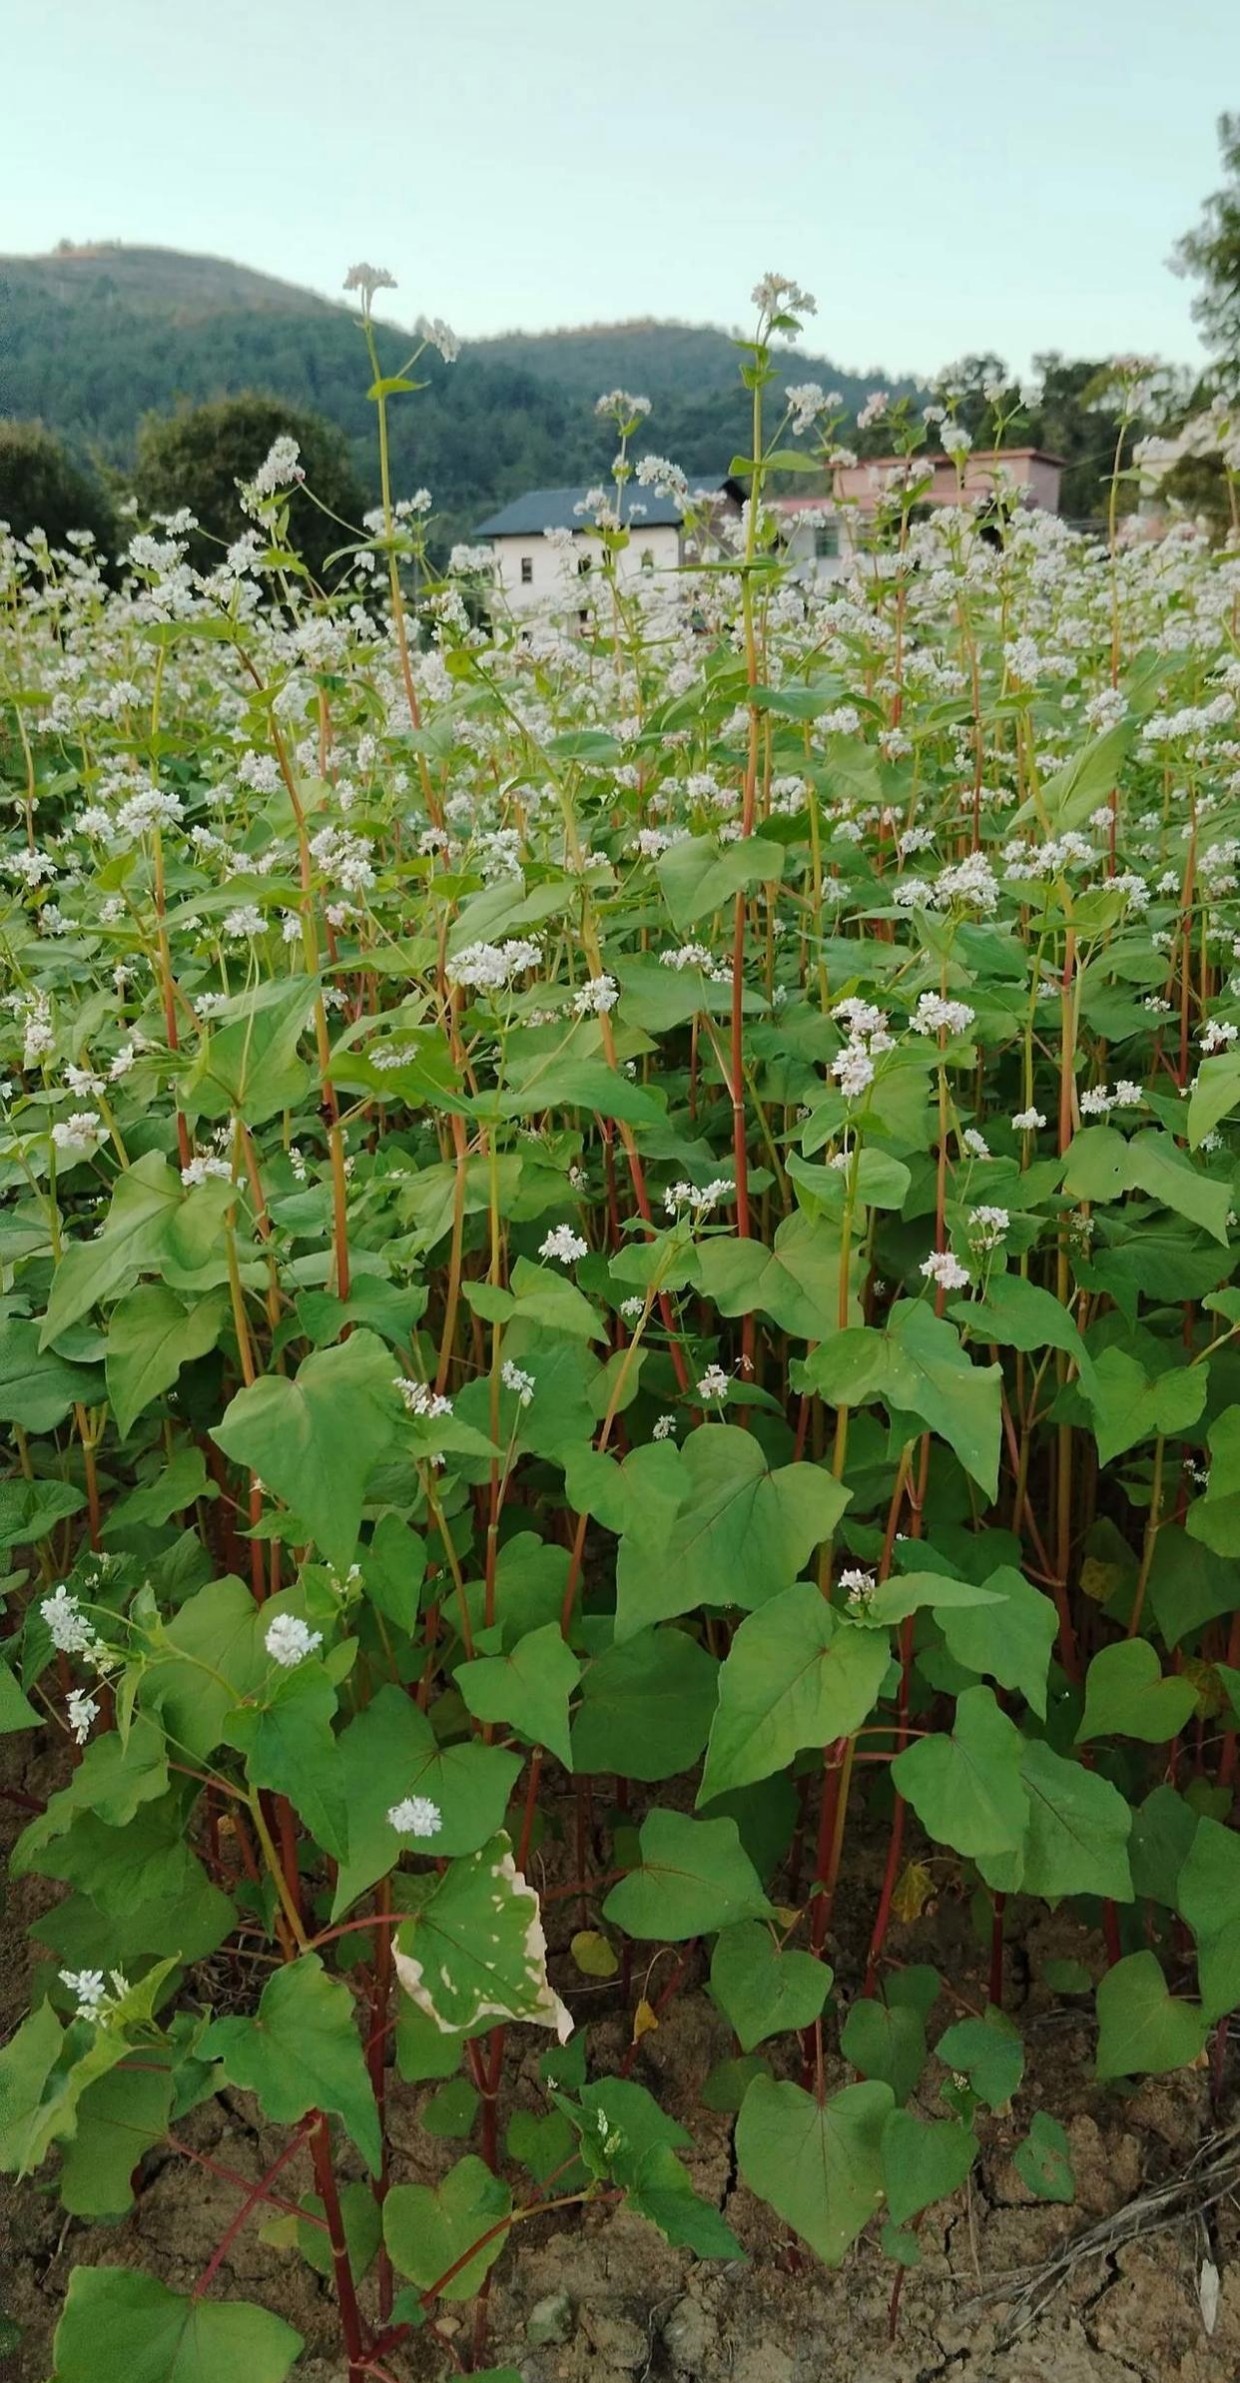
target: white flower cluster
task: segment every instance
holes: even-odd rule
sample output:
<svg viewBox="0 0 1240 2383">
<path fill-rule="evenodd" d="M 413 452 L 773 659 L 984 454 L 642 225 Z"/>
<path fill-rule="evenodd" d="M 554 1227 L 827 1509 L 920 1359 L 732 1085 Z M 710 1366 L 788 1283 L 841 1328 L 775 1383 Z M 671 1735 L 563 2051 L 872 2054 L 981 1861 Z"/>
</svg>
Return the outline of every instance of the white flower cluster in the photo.
<svg viewBox="0 0 1240 2383">
<path fill-rule="evenodd" d="M 465 988 L 491 992 L 504 988 L 516 978 L 539 965 L 541 958 L 539 947 L 529 939 L 511 938 L 500 945 L 477 942 L 468 945 L 448 961 L 445 972 L 449 983 Z"/>
<path fill-rule="evenodd" d="M 409 1414 L 420 1420 L 433 1421 L 449 1417 L 453 1411 L 452 1401 L 422 1382 L 408 1377 L 398 1376 L 395 1380 L 395 1385 Z"/>
<path fill-rule="evenodd" d="M 428 1839 L 439 1833 L 442 1827 L 442 1813 L 440 1808 L 431 1798 L 415 1795 L 401 1800 L 389 1808 L 387 1815 L 389 1824 L 397 1833 L 420 1839 Z"/>
<path fill-rule="evenodd" d="M 894 1039 L 889 1032 L 887 1014 L 874 1005 L 855 997 L 850 997 L 835 1005 L 831 1015 L 846 1026 L 848 1039 L 831 1064 L 830 1072 L 847 1100 L 852 1101 L 862 1097 L 874 1079 L 874 1057 L 893 1048 Z"/>
<path fill-rule="evenodd" d="M 266 1631 L 264 1642 L 267 1653 L 278 1666 L 288 1669 L 295 1668 L 322 1645 L 322 1632 L 311 1631 L 303 1618 L 283 1612 L 273 1617 Z"/>
<path fill-rule="evenodd" d="M 539 1255 L 544 1258 L 556 1260 L 568 1267 L 588 1254 L 588 1243 L 573 1231 L 566 1223 L 549 1231 L 540 1245 Z"/>
</svg>

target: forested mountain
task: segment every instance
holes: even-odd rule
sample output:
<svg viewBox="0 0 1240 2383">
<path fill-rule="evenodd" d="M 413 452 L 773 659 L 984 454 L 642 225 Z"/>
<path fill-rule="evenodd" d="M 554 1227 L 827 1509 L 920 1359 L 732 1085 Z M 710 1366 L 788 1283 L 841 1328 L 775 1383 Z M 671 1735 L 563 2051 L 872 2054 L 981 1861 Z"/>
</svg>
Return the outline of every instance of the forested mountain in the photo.
<svg viewBox="0 0 1240 2383">
<path fill-rule="evenodd" d="M 81 458 L 124 473 L 142 414 L 241 391 L 263 391 L 318 410 L 343 428 L 363 482 L 374 488 L 373 408 L 366 399 L 367 361 L 356 322 L 345 306 L 237 265 L 169 250 L 99 247 L 61 250 L 46 258 L 0 258 L 0 416 L 43 420 Z M 646 444 L 695 470 L 722 469 L 747 440 L 749 399 L 738 383 L 736 353 L 725 333 L 702 326 L 641 322 L 530 336 L 516 333 L 467 345 L 452 367 L 429 351 L 418 371 L 428 386 L 392 409 L 393 477 L 398 494 L 428 485 L 449 534 L 467 535 L 473 522 L 520 489 L 584 480 L 607 466 L 612 443 L 591 409 L 598 392 L 620 383 L 655 399 Z M 858 400 L 872 384 L 790 350 L 791 377 L 813 376 Z M 407 334 L 384 324 L 378 334 L 383 370 L 394 372 L 408 352 Z"/>
</svg>

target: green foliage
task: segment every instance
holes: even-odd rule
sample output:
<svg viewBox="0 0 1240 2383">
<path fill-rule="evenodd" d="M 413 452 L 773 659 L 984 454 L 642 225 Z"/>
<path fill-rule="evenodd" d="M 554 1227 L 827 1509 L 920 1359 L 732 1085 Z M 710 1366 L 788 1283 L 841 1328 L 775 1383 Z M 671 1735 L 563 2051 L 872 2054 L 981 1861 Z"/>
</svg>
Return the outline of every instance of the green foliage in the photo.
<svg viewBox="0 0 1240 2383">
<path fill-rule="evenodd" d="M 298 443 L 302 468 L 319 501 L 338 518 L 327 520 L 304 495 L 293 492 L 290 527 L 297 551 L 318 579 L 324 578 L 326 561 L 348 538 L 340 523 L 359 524 L 367 500 L 340 429 L 320 414 L 276 397 L 247 390 L 181 409 L 167 416 L 147 412 L 138 426 L 132 486 L 143 514 L 173 514 L 186 505 L 200 525 L 190 540 L 190 556 L 198 567 L 210 570 L 252 524 L 239 499 L 238 482 L 251 483 L 278 437 L 291 437 Z"/>
<path fill-rule="evenodd" d="M 892 2261 L 916 2263 L 919 2219 L 1002 2147 L 1035 2197 L 1073 2192 L 1057 2084 L 1028 2079 L 997 1956 L 1053 1905 L 1095 1950 L 1043 1968 L 1051 1992 L 1097 1992 L 1099 2077 L 1154 2075 L 1199 2063 L 1240 1977 L 1240 1845 L 1230 1802 L 1240 1698 L 1240 1305 L 1232 1218 L 1237 1151 L 1233 736 L 1217 640 L 1228 591 L 1205 543 L 1175 545 L 1175 636 L 1158 546 L 1075 542 L 1025 514 L 916 523 L 893 483 L 872 526 L 880 567 L 837 596 L 749 516 L 706 523 L 680 574 L 629 572 L 629 530 L 598 522 L 564 606 L 521 626 L 483 594 L 476 560 L 436 580 L 422 514 L 402 510 L 323 594 L 296 556 L 304 491 L 261 493 L 242 586 L 142 544 L 130 588 L 14 553 L 0 620 L 0 926 L 12 995 L 0 1007 L 0 1371 L 1 1729 L 38 1767 L 12 1870 L 40 1878 L 38 2003 L 0 2050 L 0 2161 L 77 2219 L 121 2220 L 197 2105 L 220 2093 L 315 2169 L 284 2179 L 259 2224 L 339 2294 L 345 2366 L 383 2369 L 440 2298 L 474 2298 L 531 2196 L 625 2208 L 697 2258 L 739 2255 L 654 2084 L 735 2119 L 740 2174 L 816 2255 L 836 2264 L 867 2227 Z M 196 2379 L 285 2371 L 296 2342 L 261 2313 L 216 2300 L 212 2265 L 190 2299 L 109 2265 L 73 2282 L 58 2369 Z M 401 350 L 366 304 L 313 319 L 362 366 L 357 411 L 433 430 L 448 403 L 439 363 Z M 755 477 L 817 461 L 772 414 L 770 332 L 794 328 L 792 292 L 776 289 L 736 397 Z M 723 2034 L 704 2077 L 680 2074 L 675 2004 L 705 1977 Z M 385 2249 L 404 2286 L 379 2330 L 355 2285 Z M 918 472 L 926 425 L 897 405 L 881 428 Z M 940 1913 L 949 1901 L 977 1923 L 942 1979 Z M 869 1968 L 832 1996 L 843 1914 Z M 254 320 L 295 343 L 299 311 L 257 291 Z M 429 2163 L 388 2193 L 393 2143 Z"/>
<path fill-rule="evenodd" d="M 101 556 L 112 554 L 117 528 L 108 498 L 94 476 L 73 459 L 56 435 L 42 421 L 0 420 L 0 516 L 14 536 L 25 539 L 40 531 L 51 546 L 63 548 L 70 532 L 89 532 Z"/>
</svg>

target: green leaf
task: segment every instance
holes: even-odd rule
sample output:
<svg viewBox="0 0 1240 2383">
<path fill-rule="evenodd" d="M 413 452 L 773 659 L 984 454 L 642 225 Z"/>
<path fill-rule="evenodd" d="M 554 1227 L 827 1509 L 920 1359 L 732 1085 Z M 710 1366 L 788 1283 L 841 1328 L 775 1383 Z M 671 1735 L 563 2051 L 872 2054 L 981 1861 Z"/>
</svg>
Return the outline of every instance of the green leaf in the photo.
<svg viewBox="0 0 1240 2383">
<path fill-rule="evenodd" d="M 640 2157 L 626 2192 L 626 2205 L 655 2225 L 670 2245 L 691 2249 L 698 2258 L 743 2258 L 742 2247 L 715 2205 L 695 2193 L 686 2169 L 667 2145 L 650 2146 Z"/>
<path fill-rule="evenodd" d="M 59 2187 L 62 2206 L 72 2214 L 84 2218 L 116 2218 L 133 2206 L 132 2176 L 146 2151 L 164 2139 L 168 2124 L 174 2086 L 169 2059 L 145 2046 L 141 2058 L 132 2065 L 120 2064 L 87 2088 L 78 2103 L 75 2132 L 62 2154 Z"/>
<path fill-rule="evenodd" d="M 1083 1340 L 1072 1314 L 1051 1292 L 1011 1272 L 990 1278 L 984 1299 L 953 1301 L 949 1311 L 954 1321 L 967 1328 L 972 1338 L 981 1343 L 992 1343 L 1035 1354 L 1048 1347 L 1060 1349 L 1072 1357 L 1082 1372 L 1087 1371 L 1090 1363 Z"/>
<path fill-rule="evenodd" d="M 572 1767 L 578 1774 L 612 1770 L 632 1780 L 653 1781 L 669 1777 L 694 1763 L 705 1746 L 716 1701 L 717 1661 L 684 1631 L 672 1627 L 645 1631 L 605 1650 L 583 1670 L 580 1702 L 572 1724 Z"/>
<path fill-rule="evenodd" d="M 1197 1422 L 1205 1406 L 1209 1386 L 1207 1368 L 1178 1366 L 1152 1380 L 1134 1359 L 1115 1346 L 1105 1348 L 1094 1364 L 1086 1391 L 1095 1415 L 1099 1460 L 1105 1464 L 1143 1440 L 1158 1436 L 1170 1437 L 1188 1430 Z"/>
<path fill-rule="evenodd" d="M 216 1485 L 208 1478 L 203 1454 L 197 1444 L 178 1448 L 167 1463 L 160 1462 L 155 1472 L 114 1505 L 102 1528 L 105 1542 L 137 1526 L 158 1527 L 178 1513 L 193 1507 L 201 1499 L 213 1500 L 218 1494 Z"/>
<path fill-rule="evenodd" d="M 898 2105 L 905 2102 L 916 2086 L 926 2059 L 926 2034 L 921 2016 L 914 2008 L 900 2004 L 890 2005 L 863 1997 L 852 2004 L 840 2034 L 840 2048 L 844 2057 L 866 2078 L 878 2079 L 888 2084 Z"/>
<path fill-rule="evenodd" d="M 384 1514 L 376 1524 L 368 1544 L 361 1550 L 360 1565 L 365 1593 L 371 1604 L 400 1629 L 412 1634 L 418 1615 L 427 1561 L 426 1543 L 395 1514 Z"/>
<path fill-rule="evenodd" d="M 265 1985 L 256 2014 L 252 2018 L 228 2017 L 212 2022 L 199 2047 L 201 2058 L 220 2061 L 224 2077 L 239 2088 L 255 2092 L 267 2117 L 277 2124 L 294 2125 L 314 2107 L 337 2114 L 374 2175 L 380 2173 L 381 2151 L 379 2119 L 361 2045 L 353 1999 L 345 1985 L 327 1975 L 319 1955 L 307 1952 L 274 1973 Z"/>
<path fill-rule="evenodd" d="M 1240 1836 L 1210 1817 L 1200 1818 L 1178 1877 L 1178 1907 L 1197 1944 L 1199 1989 L 1208 2018 L 1221 2018 L 1240 2004 Z"/>
<path fill-rule="evenodd" d="M 1170 1133 L 1143 1130 L 1128 1143 L 1128 1183 L 1208 1233 L 1226 1249 L 1229 1244 L 1228 1216 L 1231 1205 L 1231 1179 L 1211 1180 L 1182 1153 Z"/>
<path fill-rule="evenodd" d="M 1002 1371 L 998 1364 L 975 1366 L 961 1347 L 957 1330 L 923 1301 L 901 1301 L 892 1311 L 888 1328 L 888 1370 L 881 1394 L 900 1410 L 916 1415 L 952 1447 L 966 1470 L 991 1500 L 997 1495 L 1001 1414 Z"/>
<path fill-rule="evenodd" d="M 102 1233 L 67 1245 L 54 1273 L 51 1294 L 40 1337 L 40 1347 L 45 1350 L 100 1301 L 129 1286 L 144 1265 L 156 1265 L 184 1196 L 179 1178 L 159 1151 L 148 1151 L 119 1177 Z"/>
<path fill-rule="evenodd" d="M 328 1560 L 343 1574 L 354 1557 L 367 1481 L 376 1462 L 392 1444 L 403 1409 L 395 1385 L 395 1362 L 380 1338 L 361 1329 L 337 1347 L 314 1353 L 304 1360 L 294 1380 L 268 1374 L 237 1394 L 211 1435 L 228 1456 L 261 1477 L 304 1523 Z M 340 1428 L 345 1413 L 349 1428 Z"/>
<path fill-rule="evenodd" d="M 521 1638 L 506 1655 L 481 1657 L 461 1664 L 453 1676 L 468 1711 L 485 1723 L 509 1721 L 534 1745 L 545 1747 L 570 1769 L 572 1760 L 568 1721 L 568 1703 L 580 1677 L 580 1665 L 562 1637 L 558 1624 L 553 1622 Z"/>
<path fill-rule="evenodd" d="M 210 1293 L 188 1307 L 162 1284 L 142 1284 L 126 1295 L 116 1306 L 109 1321 L 107 1341 L 107 1391 L 121 1440 L 127 1438 L 137 1417 L 176 1380 L 181 1368 L 215 1347 L 228 1305 L 223 1293 Z"/>
<path fill-rule="evenodd" d="M 808 2028 L 821 2014 L 832 1983 L 832 1969 L 811 1954 L 796 1950 L 782 1951 L 768 1927 L 756 1922 L 743 1922 L 720 1931 L 715 1945 L 710 1970 L 710 1990 L 746 2053 L 776 2034 Z"/>
<path fill-rule="evenodd" d="M 1240 1051 L 1230 1049 L 1204 1059 L 1198 1069 L 1189 1100 L 1187 1119 L 1189 1144 L 1195 1151 L 1218 1125 L 1240 1102 Z"/>
<path fill-rule="evenodd" d="M 382 2240 L 382 2215 L 369 2185 L 359 2181 L 340 2184 L 338 2192 L 346 2246 L 354 2281 L 360 2283 L 371 2267 Z M 325 2227 L 302 2220 L 277 2220 L 274 2227 L 259 2230 L 263 2240 L 277 2239 L 276 2226 L 288 2225 L 300 2254 L 315 2271 L 330 2282 L 335 2274 L 330 2243 Z M 317 2195 L 303 2195 L 300 2206 L 311 2216 L 323 2218 L 323 2205 Z"/>
<path fill-rule="evenodd" d="M 1200 2005 L 1191 2005 L 1169 1994 L 1157 1954 L 1145 1949 L 1117 1961 L 1098 1985 L 1096 1998 L 1099 2024 L 1097 2074 L 1100 2079 L 1137 2074 L 1160 2074 L 1192 2064 L 1203 2049 L 1210 2016 Z"/>
<path fill-rule="evenodd" d="M 823 1746 L 854 1733 L 874 1707 L 890 1658 L 886 1635 L 841 1620 L 813 1582 L 796 1582 L 741 1622 L 718 1677 L 719 1700 L 697 1803 L 786 1767 L 802 1748 Z"/>
<path fill-rule="evenodd" d="M 715 1931 L 747 1919 L 767 1917 L 770 1909 L 756 1871 L 741 1846 L 735 1821 L 729 1818 L 695 1820 L 682 1813 L 657 1809 L 648 1814 L 640 1829 L 640 1863 L 608 1894 L 602 1916 L 634 1938 L 674 1942 Z"/>
<path fill-rule="evenodd" d="M 420 2124 L 429 2134 L 448 2139 L 464 2139 L 471 2132 L 480 2103 L 480 2095 L 472 2083 L 463 2076 L 455 2076 L 424 2102 L 420 2115 Z"/>
<path fill-rule="evenodd" d="M 1073 1894 L 1092 1894 L 1130 1902 L 1133 1892 L 1127 1850 L 1132 1818 L 1131 1809 L 1110 1781 L 1055 1753 L 1046 1742 L 1027 1740 L 1020 1771 L 1029 1802 L 1029 1817 L 1021 1853 L 978 1858 L 983 1875 L 997 1891 L 1017 1891 L 1055 1898 Z"/>
<path fill-rule="evenodd" d="M 882 2138 L 894 2101 L 889 2087 L 878 2081 L 847 2086 L 821 2104 L 794 2084 L 756 2077 L 749 2088 L 737 2122 L 736 2149 L 740 2171 L 750 2188 L 793 2228 L 827 2266 L 837 2266 L 880 2205 L 884 2190 Z"/>
<path fill-rule="evenodd" d="M 726 1317 L 737 1317 L 758 1310 L 770 1316 L 781 1329 L 803 1338 L 820 1339 L 838 1329 L 841 1247 L 838 1229 L 798 1211 L 783 1221 L 777 1229 L 773 1249 L 754 1239 L 715 1237 L 700 1244 L 697 1251 L 701 1289 Z"/>
<path fill-rule="evenodd" d="M 0 1421 L 15 1423 L 28 1432 L 42 1435 L 55 1429 L 67 1417 L 76 1401 L 91 1402 L 98 1397 L 98 1375 L 91 1368 L 67 1362 L 52 1350 L 40 1351 L 40 1330 L 37 1322 L 11 1316 L 0 1323 Z"/>
<path fill-rule="evenodd" d="M 928 2207 L 956 2191 L 967 2178 L 978 2152 L 978 2140 L 971 2129 L 952 2120 L 930 2121 L 900 2108 L 889 2113 L 883 2128 L 881 2144 L 883 2174 L 889 2219 L 900 2227 Z"/>
<path fill-rule="evenodd" d="M 220 1743 L 227 1720 L 237 1702 L 258 1692 L 271 1670 L 263 1641 L 266 1624 L 262 1608 L 256 1606 L 251 1589 L 235 1576 L 227 1576 L 196 1591 L 163 1628 L 142 1671 L 139 1691 L 143 1706 L 158 1718 L 173 1745 L 201 1764 Z"/>
<path fill-rule="evenodd" d="M 317 981 L 303 976 L 290 982 L 282 978 L 251 987 L 228 1002 L 205 1036 L 196 1059 L 182 1083 L 181 1101 L 189 1118 L 239 1116 L 252 1128 L 280 1110 L 297 1106 L 310 1081 L 310 1067 L 297 1056 L 297 1046 L 311 1024 Z"/>
<path fill-rule="evenodd" d="M 480 2158 L 468 2154 L 449 2171 L 439 2186 L 395 2184 L 386 2195 L 383 2217 L 384 2240 L 394 2266 L 425 2294 L 452 2270 L 477 2241 L 488 2234 L 492 2237 L 441 2288 L 444 2302 L 474 2298 L 487 2272 L 505 2246 L 512 2203 L 511 2188 L 491 2172 Z"/>
<path fill-rule="evenodd" d="M 1230 1406 L 1214 1421 L 1207 1435 L 1212 1458 L 1205 1495 L 1193 1501 L 1186 1518 L 1187 1534 L 1222 1556 L 1240 1555 L 1240 1406 Z"/>
<path fill-rule="evenodd" d="M 238 1706 L 225 1717 L 221 1732 L 224 1742 L 243 1752 L 250 1786 L 269 1788 L 287 1797 L 320 1845 L 339 1862 L 347 1859 L 349 1817 L 338 1743 L 331 1726 L 336 1710 L 336 1691 L 324 1668 L 312 1661 L 282 1675 L 268 1707 Z"/>
<path fill-rule="evenodd" d="M 389 1873 L 404 1850 L 449 1857 L 473 1853 L 489 1842 L 501 1825 L 522 1761 L 517 1754 L 470 1739 L 441 1747 L 430 1721 L 405 1692 L 389 1682 L 379 1689 L 367 1707 L 349 1724 L 338 1741 L 343 1788 L 349 1819 L 348 1855 L 339 1867 L 332 1907 L 333 1922 L 370 1886 Z M 436 1806 L 442 1818 L 433 1838 L 422 1843 L 400 1836 L 388 1820 L 388 1810 L 411 1795 L 425 1798 Z"/>
<path fill-rule="evenodd" d="M 1029 1809 L 1021 1772 L 1025 1741 L 987 1687 L 966 1688 L 958 1697 L 952 1733 L 921 1736 L 896 1757 L 890 1768 L 894 1785 L 912 1806 L 931 1838 L 969 1856 L 1015 1853 L 1023 1843 Z"/>
<path fill-rule="evenodd" d="M 25 1696 L 9 1664 L 0 1658 L 0 1735 L 12 1733 L 39 1725 L 42 1717 Z"/>
<path fill-rule="evenodd" d="M 781 845 L 756 834 L 721 846 L 716 838 L 707 836 L 680 838 L 658 860 L 657 872 L 674 926 L 682 933 L 702 918 L 728 905 L 739 890 L 758 883 L 778 880 L 783 872 L 785 856 Z"/>
<path fill-rule="evenodd" d="M 0 1481 L 0 1550 L 36 1544 L 50 1535 L 60 1521 L 81 1510 L 86 1501 L 82 1493 L 70 1484 L 56 1479 L 26 1480 L 20 1476 Z"/>
<path fill-rule="evenodd" d="M 1090 1663 L 1087 1675 L 1084 1715 L 1076 1737 L 1078 1745 L 1105 1734 L 1125 1735 L 1152 1744 L 1163 1743 L 1177 1735 L 1196 1707 L 1199 1693 L 1191 1680 L 1173 1676 L 1164 1677 L 1158 1655 L 1146 1639 L 1132 1638 L 1103 1647 Z"/>
<path fill-rule="evenodd" d="M 1028 2135 L 1013 2153 L 1013 2163 L 1023 2183 L 1038 2199 L 1050 2202 L 1069 2203 L 1075 2198 L 1075 2182 L 1068 2135 L 1061 2123 L 1045 2111 L 1039 2111 L 1032 2118 Z"/>
<path fill-rule="evenodd" d="M 238 2383 L 281 2383 L 303 2348 L 302 2337 L 278 2317 L 253 2304 L 179 2295 L 140 2269 L 114 2265 L 96 2268 L 74 2267 L 53 2347 L 56 2383 Z"/>
<path fill-rule="evenodd" d="M 728 1425 L 710 1423 L 690 1433 L 680 1452 L 688 1486 L 671 1532 L 642 1522 L 624 1533 L 617 1560 L 617 1640 L 628 1638 L 649 1624 L 681 1614 L 701 1604 L 757 1607 L 790 1585 L 821 1541 L 835 1528 L 850 1495 L 824 1468 L 806 1462 L 771 1471 L 753 1434 Z"/>
<path fill-rule="evenodd" d="M 982 2018 L 961 2020 L 947 2029 L 935 2047 L 936 2057 L 952 2070 L 965 2074 L 974 2093 L 991 2108 L 999 2109 L 1009 2102 L 1019 2085 L 1024 2067 L 1023 2045 L 1013 2023 L 992 2006 Z"/>
<path fill-rule="evenodd" d="M 476 1854 L 453 1861 L 429 1886 L 425 1899 L 395 1935 L 394 1961 L 401 1984 L 421 2012 L 446 2034 L 473 2029 L 480 2019 L 517 2020 L 553 2028 L 563 2042 L 572 2030 L 571 2017 L 547 1981 L 545 1945 L 537 1895 L 516 1869 L 507 1838 L 501 1833 Z"/>
<path fill-rule="evenodd" d="M 0 2171 L 18 2176 L 37 2166 L 55 2129 L 55 2119 L 49 2132 L 46 2127 L 47 2109 L 44 2093 L 60 2059 L 64 2043 L 64 2030 L 50 2001 L 45 1999 L 23 2022 L 0 2052 Z"/>
<path fill-rule="evenodd" d="M 1041 1719 L 1046 1717 L 1049 1661 L 1059 1626 L 1054 1604 L 1011 1566 L 1004 1566 L 988 1576 L 985 1584 L 992 1597 L 1000 1597 L 1002 1603 L 961 1609 L 939 1605 L 934 1609 L 949 1653 L 967 1670 L 991 1675 L 1002 1686 L 1019 1691 Z"/>
</svg>

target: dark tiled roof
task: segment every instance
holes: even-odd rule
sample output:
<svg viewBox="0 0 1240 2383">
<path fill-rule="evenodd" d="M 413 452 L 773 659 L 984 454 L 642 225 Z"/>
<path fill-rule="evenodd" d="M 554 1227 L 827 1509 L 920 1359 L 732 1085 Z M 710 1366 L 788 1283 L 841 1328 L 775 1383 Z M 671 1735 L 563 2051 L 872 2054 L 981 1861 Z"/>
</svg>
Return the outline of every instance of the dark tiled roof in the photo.
<svg viewBox="0 0 1240 2383">
<path fill-rule="evenodd" d="M 589 517 L 575 509 L 588 497 L 588 486 L 533 490 L 518 497 L 479 524 L 474 534 L 482 539 L 517 535 L 538 536 L 547 528 L 582 530 Z M 622 519 L 634 525 L 677 525 L 683 513 L 676 500 L 630 482 L 625 485 Z M 689 476 L 690 490 L 722 488 L 723 473 Z M 609 484 L 605 481 L 593 485 L 602 485 L 612 494 Z"/>
</svg>

